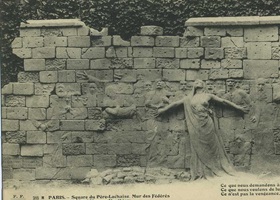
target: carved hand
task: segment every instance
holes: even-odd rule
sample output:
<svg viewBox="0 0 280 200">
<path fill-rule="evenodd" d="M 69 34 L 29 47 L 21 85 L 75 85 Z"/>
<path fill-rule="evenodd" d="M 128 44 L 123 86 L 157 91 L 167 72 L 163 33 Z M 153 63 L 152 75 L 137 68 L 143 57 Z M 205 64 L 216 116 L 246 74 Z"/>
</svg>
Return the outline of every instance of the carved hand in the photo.
<svg viewBox="0 0 280 200">
<path fill-rule="evenodd" d="M 84 80 L 88 80 L 89 79 L 89 75 L 85 72 L 87 71 L 82 71 L 84 72 L 77 72 L 77 77 L 80 79 Z"/>
<path fill-rule="evenodd" d="M 245 106 L 239 106 L 236 108 L 244 113 L 248 113 L 249 112 L 249 108 Z"/>
</svg>

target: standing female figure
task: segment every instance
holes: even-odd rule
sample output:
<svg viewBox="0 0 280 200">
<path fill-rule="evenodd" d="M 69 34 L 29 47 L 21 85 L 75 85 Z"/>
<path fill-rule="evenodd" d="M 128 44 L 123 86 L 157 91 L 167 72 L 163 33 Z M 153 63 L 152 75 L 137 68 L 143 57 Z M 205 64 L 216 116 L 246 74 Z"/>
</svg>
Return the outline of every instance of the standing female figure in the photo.
<svg viewBox="0 0 280 200">
<path fill-rule="evenodd" d="M 199 80 L 196 80 L 193 85 L 192 94 L 187 96 L 180 100 L 172 103 L 165 107 L 158 110 L 158 115 L 168 110 L 173 107 L 183 104 L 184 106 L 185 115 L 188 132 L 189 132 L 191 148 L 191 155 L 190 166 L 191 176 L 193 180 L 200 178 L 206 178 L 206 176 L 214 176 L 212 175 L 220 176 L 224 174 L 232 174 L 234 171 L 232 166 L 228 158 L 221 138 L 218 132 L 218 128 L 212 115 L 212 112 L 209 108 L 209 102 L 214 101 L 221 103 L 231 106 L 245 113 L 248 111 L 246 109 L 233 103 L 229 101 L 218 97 L 212 94 L 206 93 L 205 85 L 203 81 Z"/>
</svg>

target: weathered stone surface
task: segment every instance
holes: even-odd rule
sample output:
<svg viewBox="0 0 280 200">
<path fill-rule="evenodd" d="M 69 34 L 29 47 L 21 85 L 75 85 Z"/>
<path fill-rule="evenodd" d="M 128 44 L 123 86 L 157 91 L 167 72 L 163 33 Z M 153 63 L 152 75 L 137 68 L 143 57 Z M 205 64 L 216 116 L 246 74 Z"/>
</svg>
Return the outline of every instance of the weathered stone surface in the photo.
<svg viewBox="0 0 280 200">
<path fill-rule="evenodd" d="M 39 157 L 23 157 L 22 160 L 22 167 L 28 169 L 36 168 L 38 167 L 42 167 L 43 165 L 43 159 Z"/>
<path fill-rule="evenodd" d="M 87 59 L 67 59 L 67 69 L 89 69 L 89 60 Z"/>
<path fill-rule="evenodd" d="M 278 77 L 278 61 L 274 60 L 244 60 L 243 62 L 244 74 L 244 78 L 247 79 L 256 79 L 260 77 L 267 78 L 277 75 Z"/>
<path fill-rule="evenodd" d="M 187 57 L 190 58 L 199 58 L 203 57 L 204 53 L 204 49 L 202 48 L 188 48 Z"/>
<path fill-rule="evenodd" d="M 156 79 L 160 79 L 161 78 L 161 74 L 162 70 L 160 69 L 137 69 L 137 76 L 138 78 L 141 77 L 143 78 L 141 79 L 153 81 Z"/>
<path fill-rule="evenodd" d="M 90 36 L 107 36 L 108 34 L 108 28 L 102 28 L 101 31 L 95 30 L 97 29 L 90 28 Z"/>
<path fill-rule="evenodd" d="M 178 58 L 187 58 L 187 48 L 175 48 L 175 57 Z"/>
<path fill-rule="evenodd" d="M 46 143 L 46 133 L 42 131 L 27 131 L 26 138 L 27 136 L 27 143 L 30 144 L 42 144 Z"/>
<path fill-rule="evenodd" d="M 71 47 L 89 47 L 91 46 L 90 37 L 88 36 L 69 36 L 68 39 L 68 46 Z"/>
<path fill-rule="evenodd" d="M 117 69 L 115 70 L 114 71 L 114 76 L 115 80 L 117 80 L 123 82 L 136 82 L 136 70 L 126 69 Z"/>
<path fill-rule="evenodd" d="M 234 37 L 239 36 L 243 36 L 243 28 L 241 27 L 227 27 L 226 30 L 226 35 L 228 35 Z"/>
<path fill-rule="evenodd" d="M 142 58 L 140 57 L 144 58 L 149 57 L 153 57 L 154 53 L 153 48 L 147 47 L 134 47 L 133 50 L 133 57 L 137 57 Z"/>
<path fill-rule="evenodd" d="M 241 69 L 229 69 L 229 75 L 228 73 L 229 78 L 243 78 L 244 76 L 244 71 Z"/>
<path fill-rule="evenodd" d="M 20 58 L 31 58 L 31 49 L 29 48 L 14 48 L 12 51 L 14 52 L 12 53 L 16 55 Z"/>
<path fill-rule="evenodd" d="M 163 69 L 163 77 L 165 80 L 172 81 L 178 81 L 185 80 L 185 70 L 175 69 Z"/>
<path fill-rule="evenodd" d="M 5 101 L 5 105 L 8 107 L 24 107 L 26 102 L 25 101 L 25 96 L 18 96 L 8 95 L 7 97 L 6 95 Z"/>
<path fill-rule="evenodd" d="M 23 37 L 22 39 L 23 43 L 22 44 L 24 48 L 42 47 L 43 47 L 43 37 Z"/>
<path fill-rule="evenodd" d="M 227 79 L 229 77 L 228 74 L 228 70 L 226 69 L 211 69 L 209 73 L 209 79 Z"/>
<path fill-rule="evenodd" d="M 96 46 L 106 46 L 104 47 L 111 46 L 112 44 L 112 36 L 95 36 L 91 37 L 91 46 L 95 47 Z"/>
<path fill-rule="evenodd" d="M 113 45 L 116 46 L 130 46 L 130 42 L 128 41 L 123 40 L 119 35 L 113 35 Z"/>
<path fill-rule="evenodd" d="M 204 29 L 199 27 L 195 27 L 189 26 L 186 28 L 185 34 L 184 32 L 184 36 L 203 36 L 204 34 Z"/>
<path fill-rule="evenodd" d="M 32 58 L 55 58 L 55 48 L 53 47 L 40 47 L 36 48 L 32 48 Z"/>
<path fill-rule="evenodd" d="M 278 46 L 274 47 L 273 46 L 271 50 L 272 58 L 273 59 L 280 59 L 280 47 Z"/>
<path fill-rule="evenodd" d="M 28 111 L 28 119 L 39 120 L 45 120 L 46 118 L 46 109 L 44 108 L 29 108 Z"/>
<path fill-rule="evenodd" d="M 242 67 L 242 60 L 227 59 L 223 59 L 221 62 L 221 66 L 224 68 L 233 69 L 241 69 Z"/>
<path fill-rule="evenodd" d="M 28 37 L 33 36 L 40 36 L 41 32 L 42 31 L 38 28 L 33 28 L 31 29 L 20 29 L 20 35 L 21 37 L 28 36 Z"/>
<path fill-rule="evenodd" d="M 19 159 L 18 156 L 7 156 L 3 155 L 2 159 L 3 163 L 2 161 L 2 167 L 5 168 L 11 168 L 15 169 L 22 168 L 22 159 Z"/>
<path fill-rule="evenodd" d="M 44 95 L 35 95 L 37 96 L 26 97 L 26 106 L 32 108 L 40 107 L 45 108 L 49 106 L 49 97 Z"/>
<path fill-rule="evenodd" d="M 34 131 L 38 130 L 39 126 L 40 125 L 35 122 L 37 121 L 29 120 L 23 120 L 25 121 L 20 121 L 20 130 L 27 131 Z"/>
<path fill-rule="evenodd" d="M 171 58 L 175 57 L 175 49 L 171 47 L 154 47 L 153 49 L 154 53 L 154 57 L 158 57 Z"/>
<path fill-rule="evenodd" d="M 59 58 L 68 58 L 77 59 L 81 58 L 81 48 L 73 48 L 59 47 L 57 48 L 56 49 L 56 57 Z"/>
<path fill-rule="evenodd" d="M 41 71 L 39 74 L 40 78 L 40 82 L 45 83 L 54 83 L 58 82 L 58 72 L 56 71 Z"/>
<path fill-rule="evenodd" d="M 115 58 L 111 60 L 111 64 L 110 68 L 116 69 L 121 68 L 133 68 L 133 59 L 131 58 Z"/>
<path fill-rule="evenodd" d="M 180 68 L 185 69 L 199 69 L 200 67 L 200 59 L 181 59 L 180 62 Z"/>
<path fill-rule="evenodd" d="M 46 62 L 45 66 L 46 64 L 46 70 L 62 70 L 66 68 L 66 59 L 46 59 L 45 63 Z"/>
<path fill-rule="evenodd" d="M 278 41 L 278 27 L 276 26 L 263 26 L 259 27 L 250 27 L 244 28 L 244 41 L 248 42 L 249 41 L 258 41 L 256 42 L 263 41 Z"/>
<path fill-rule="evenodd" d="M 91 60 L 90 63 L 90 69 L 109 69 L 111 65 L 111 61 L 108 59 L 94 59 L 96 60 Z"/>
<path fill-rule="evenodd" d="M 179 38 L 180 42 L 180 47 L 198 47 L 200 42 L 200 41 L 199 37 L 181 37 Z"/>
<path fill-rule="evenodd" d="M 93 165 L 93 159 L 92 155 L 79 155 L 75 156 L 67 156 L 67 166 L 74 167 L 89 167 Z"/>
<path fill-rule="evenodd" d="M 18 131 L 19 129 L 19 121 L 17 120 L 12 120 L 2 119 L 2 131 Z"/>
<path fill-rule="evenodd" d="M 83 120 L 61 120 L 61 130 L 85 130 L 85 125 Z"/>
<path fill-rule="evenodd" d="M 90 107 L 92 108 L 88 108 L 88 118 L 91 119 L 96 120 L 100 120 L 102 117 L 102 109 L 97 107 Z"/>
<path fill-rule="evenodd" d="M 155 42 L 154 38 L 149 36 L 132 36 L 131 39 L 131 46 L 154 46 Z"/>
<path fill-rule="evenodd" d="M 62 144 L 62 149 L 63 155 L 78 155 L 85 154 L 85 144 L 81 143 L 73 143 L 69 144 Z"/>
<path fill-rule="evenodd" d="M 35 170 L 33 169 L 17 169 L 13 170 L 13 179 L 21 181 L 28 181 L 35 180 Z"/>
<path fill-rule="evenodd" d="M 87 58 L 91 59 L 100 58 L 105 58 L 105 48 L 103 47 L 93 47 L 89 48 L 83 48 L 82 51 L 82 58 Z"/>
<path fill-rule="evenodd" d="M 157 58 L 156 61 L 156 68 L 170 68 L 174 69 L 179 68 L 179 59 L 171 59 L 161 58 Z"/>
<path fill-rule="evenodd" d="M 35 83 L 35 95 L 50 95 L 52 91 L 53 92 L 54 90 L 55 84 L 47 84 Z"/>
<path fill-rule="evenodd" d="M 208 35 L 212 36 L 210 35 L 217 36 L 224 36 L 226 35 L 226 31 L 225 28 L 221 27 L 205 27 L 204 31 L 204 35 L 208 36 Z"/>
<path fill-rule="evenodd" d="M 155 41 L 155 45 L 157 46 L 168 47 L 178 47 L 179 45 L 179 37 L 177 36 L 157 36 Z"/>
<path fill-rule="evenodd" d="M 44 46 L 47 47 L 66 47 L 67 45 L 67 37 L 62 37 L 50 36 L 46 36 L 48 37 L 44 37 Z"/>
<path fill-rule="evenodd" d="M 15 38 L 11 44 L 11 47 L 14 48 L 22 48 L 22 38 L 20 37 L 16 37 L 18 38 Z"/>
<path fill-rule="evenodd" d="M 26 143 L 26 132 L 24 131 L 18 131 L 16 132 L 6 132 L 6 141 L 10 143 L 13 143 L 22 144 Z"/>
<path fill-rule="evenodd" d="M 3 147 L 3 155 L 19 155 L 20 151 L 20 147 L 19 144 L 10 144 L 4 143 L 2 149 Z"/>
<path fill-rule="evenodd" d="M 202 47 L 211 48 L 219 48 L 221 45 L 221 38 L 218 36 L 202 36 L 201 39 L 201 45 Z"/>
<path fill-rule="evenodd" d="M 33 156 L 31 157 L 36 156 L 41 156 L 39 157 L 43 156 L 43 145 L 22 145 L 21 148 L 21 156 L 31 156 L 29 157 Z"/>
<path fill-rule="evenodd" d="M 151 68 L 155 68 L 155 58 L 134 58 L 134 68 L 138 69 L 143 68 L 147 68 L 147 69 Z"/>
<path fill-rule="evenodd" d="M 24 70 L 27 71 L 40 71 L 45 70 L 45 60 L 43 59 L 24 59 Z"/>
<path fill-rule="evenodd" d="M 6 94 L 13 94 L 13 83 L 9 83 L 9 84 L 4 86 L 1 91 L 1 95 L 2 93 L 3 95 Z"/>
<path fill-rule="evenodd" d="M 221 67 L 221 63 L 218 61 L 206 60 L 202 60 L 201 63 L 201 68 L 204 69 L 219 68 Z"/>
<path fill-rule="evenodd" d="M 124 83 L 118 82 L 120 83 L 112 84 L 108 85 L 105 89 L 105 94 L 109 94 L 112 90 L 113 91 L 118 94 L 132 94 L 133 92 L 133 85 L 128 83 Z"/>
<path fill-rule="evenodd" d="M 56 168 L 48 166 L 49 167 L 44 167 L 36 168 L 35 172 L 35 176 L 36 180 L 58 180 L 62 179 L 65 180 L 69 180 L 71 176 L 70 177 L 70 173 L 69 169 L 65 168 Z"/>
<path fill-rule="evenodd" d="M 75 28 L 69 27 L 71 28 L 65 27 L 67 28 L 63 28 L 61 29 L 63 36 L 76 36 L 77 34 L 77 28 Z"/>
<path fill-rule="evenodd" d="M 59 155 L 56 153 L 55 153 L 50 155 L 44 155 L 43 159 L 43 163 L 44 167 L 66 167 L 67 160 L 66 162 L 66 156 L 60 155 Z M 46 154 L 45 151 L 44 154 Z"/>
<path fill-rule="evenodd" d="M 138 155 L 118 155 L 116 161 L 117 166 L 122 167 L 138 166 L 140 165 L 140 156 Z"/>
<path fill-rule="evenodd" d="M 27 108 L 23 107 L 7 107 L 7 118 L 10 119 L 27 119 Z"/>
<path fill-rule="evenodd" d="M 114 58 L 118 57 L 120 58 L 124 58 L 128 57 L 128 47 L 109 47 L 106 51 L 106 57 L 109 58 Z"/>
<path fill-rule="evenodd" d="M 70 170 L 70 174 L 71 180 L 83 180 L 85 179 L 87 174 L 90 172 L 91 168 L 92 167 L 77 167 L 75 168 L 71 168 Z"/>
<path fill-rule="evenodd" d="M 223 48 L 205 48 L 205 59 L 222 59 L 224 56 L 224 52 Z"/>
<path fill-rule="evenodd" d="M 64 70 L 62 71 L 58 71 L 58 82 L 75 82 L 76 80 L 76 74 L 74 70 Z"/>
<path fill-rule="evenodd" d="M 53 28 L 41 28 L 41 34 L 39 35 L 44 36 L 56 36 L 58 37 L 63 36 L 62 30 L 59 28 L 55 28 L 55 27 Z"/>
<path fill-rule="evenodd" d="M 106 123 L 104 119 L 100 119 L 102 120 L 86 120 L 85 123 L 85 129 L 87 130 L 100 131 L 105 130 L 106 126 Z"/>
<path fill-rule="evenodd" d="M 221 47 L 244 47 L 244 44 L 243 37 L 223 37 L 221 40 Z"/>
<path fill-rule="evenodd" d="M 163 35 L 163 28 L 158 26 L 141 26 L 141 30 L 140 33 L 141 35 L 154 36 Z"/>
<path fill-rule="evenodd" d="M 72 108 L 71 111 L 66 114 L 66 119 L 75 120 L 82 119 L 86 119 L 87 117 L 87 108 Z"/>
<path fill-rule="evenodd" d="M 7 117 L 7 108 L 6 107 L 2 107 L 1 114 L 2 119 L 6 119 Z"/>
<path fill-rule="evenodd" d="M 245 44 L 245 46 L 247 49 L 247 55 L 248 59 L 271 59 L 271 43 L 269 42 L 249 42 Z"/>
<path fill-rule="evenodd" d="M 18 80 L 18 82 L 24 83 L 27 82 L 39 82 L 39 73 L 37 72 L 19 72 L 17 76 Z"/>
<path fill-rule="evenodd" d="M 246 48 L 230 47 L 232 48 L 225 48 L 225 58 L 232 59 L 238 59 L 247 58 L 247 52 Z"/>
</svg>

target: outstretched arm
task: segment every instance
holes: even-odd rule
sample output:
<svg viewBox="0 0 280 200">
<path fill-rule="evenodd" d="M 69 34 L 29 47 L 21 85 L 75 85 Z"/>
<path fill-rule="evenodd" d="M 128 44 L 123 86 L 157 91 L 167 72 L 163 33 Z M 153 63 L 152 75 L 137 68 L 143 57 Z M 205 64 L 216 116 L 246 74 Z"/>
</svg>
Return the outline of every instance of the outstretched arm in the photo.
<svg viewBox="0 0 280 200">
<path fill-rule="evenodd" d="M 109 81 L 99 79 L 95 77 L 90 75 L 85 71 L 81 72 L 77 72 L 77 76 L 79 79 L 86 80 L 89 82 L 100 83 L 108 82 Z"/>
<path fill-rule="evenodd" d="M 245 113 L 248 113 L 248 109 L 247 109 L 244 107 L 238 105 L 232 102 L 225 99 L 219 97 L 215 95 L 213 95 L 211 94 L 210 96 L 212 100 L 222 103 L 226 105 L 228 105 L 232 107 Z"/>
<path fill-rule="evenodd" d="M 183 104 L 184 100 L 185 99 L 180 99 L 182 100 L 176 101 L 163 108 L 159 109 L 158 110 L 158 114 L 161 114 L 174 107 L 176 107 L 182 104 Z"/>
</svg>

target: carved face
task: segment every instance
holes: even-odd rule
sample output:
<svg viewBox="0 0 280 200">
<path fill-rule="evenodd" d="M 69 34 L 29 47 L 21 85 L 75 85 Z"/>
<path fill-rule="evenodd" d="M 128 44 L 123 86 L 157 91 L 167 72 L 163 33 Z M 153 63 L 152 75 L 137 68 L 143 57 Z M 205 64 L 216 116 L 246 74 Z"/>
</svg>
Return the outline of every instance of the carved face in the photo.
<svg viewBox="0 0 280 200">
<path fill-rule="evenodd" d="M 188 85 L 186 81 L 181 81 L 180 84 L 180 90 L 187 90 L 188 89 Z"/>
<path fill-rule="evenodd" d="M 233 88 L 235 85 L 235 80 L 233 79 L 230 79 L 226 80 L 227 89 L 229 90 Z"/>
<path fill-rule="evenodd" d="M 250 92 L 250 86 L 248 85 L 242 85 L 241 89 L 243 89 L 248 95 Z"/>
<path fill-rule="evenodd" d="M 193 87 L 196 88 L 203 88 L 204 86 L 204 82 L 201 80 L 195 80 L 194 84 L 193 82 Z"/>
<path fill-rule="evenodd" d="M 206 81 L 206 87 L 208 91 L 212 92 L 214 89 L 214 82 L 210 80 Z"/>
<path fill-rule="evenodd" d="M 57 96 L 62 97 L 66 96 L 67 92 L 65 90 L 65 86 L 61 84 L 58 84 L 56 88 L 56 92 Z"/>
<path fill-rule="evenodd" d="M 259 91 L 263 91 L 265 86 L 265 81 L 266 83 L 265 79 L 261 78 L 260 77 L 257 81 L 257 90 Z"/>
<path fill-rule="evenodd" d="M 150 91 L 152 88 L 152 83 L 150 81 L 146 81 L 148 82 L 145 82 L 145 89 L 146 91 Z"/>
<path fill-rule="evenodd" d="M 94 83 L 90 83 L 89 88 L 89 93 L 93 95 L 94 94 L 97 92 L 97 85 Z"/>
<path fill-rule="evenodd" d="M 164 82 L 160 80 L 156 81 L 156 88 L 158 89 L 162 89 L 164 86 Z"/>
</svg>

